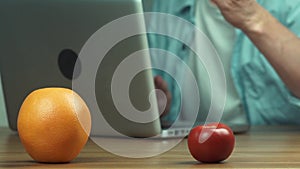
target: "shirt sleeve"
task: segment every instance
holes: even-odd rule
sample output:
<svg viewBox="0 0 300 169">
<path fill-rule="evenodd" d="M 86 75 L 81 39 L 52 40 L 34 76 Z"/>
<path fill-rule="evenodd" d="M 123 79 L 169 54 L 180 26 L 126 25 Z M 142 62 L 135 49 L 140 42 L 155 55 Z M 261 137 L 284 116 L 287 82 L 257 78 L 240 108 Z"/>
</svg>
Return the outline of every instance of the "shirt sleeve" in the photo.
<svg viewBox="0 0 300 169">
<path fill-rule="evenodd" d="M 274 1 L 264 0 L 260 0 L 259 2 L 272 14 L 285 26 L 298 37 L 300 37 L 300 0 L 290 0 L 276 1 L 276 4 Z M 300 108 L 300 98 L 298 98 L 291 93 L 290 90 L 285 87 L 285 89 L 283 92 L 288 103 L 299 108 Z M 300 83 L 299 86 L 300 88 Z"/>
<path fill-rule="evenodd" d="M 286 0 L 285 2 L 287 5 L 286 15 L 285 26 L 297 36 L 300 37 L 300 1 L 298 0 Z M 300 108 L 300 98 L 299 98 L 295 96 L 290 92 L 287 92 L 287 97 L 289 102 L 294 105 Z M 300 83 L 299 86 L 300 88 Z M 300 69 L 299 70 L 300 72 Z"/>
<path fill-rule="evenodd" d="M 294 33 L 299 37 L 300 37 L 300 5 L 300 1 L 298 0 L 286 0 L 285 3 L 287 3 L 287 8 L 285 15 L 286 15 L 285 20 L 285 26 L 286 26 Z"/>
</svg>

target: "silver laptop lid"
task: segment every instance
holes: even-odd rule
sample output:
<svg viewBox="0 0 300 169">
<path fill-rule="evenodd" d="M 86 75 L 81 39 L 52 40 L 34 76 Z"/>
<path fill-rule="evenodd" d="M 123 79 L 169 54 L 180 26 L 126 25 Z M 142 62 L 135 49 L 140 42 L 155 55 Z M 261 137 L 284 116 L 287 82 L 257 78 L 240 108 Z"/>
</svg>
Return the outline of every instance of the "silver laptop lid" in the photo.
<svg viewBox="0 0 300 169">
<path fill-rule="evenodd" d="M 0 3 L 0 18 L 1 22 L 0 33 L 0 44 L 1 48 L 0 63 L 4 94 L 10 127 L 15 131 L 17 127 L 16 124 L 19 108 L 24 98 L 32 91 L 38 88 L 54 86 L 72 88 L 72 77 L 76 78 L 80 76 L 80 71 L 73 75 L 73 69 L 79 53 L 82 47 L 91 35 L 104 25 L 114 20 L 123 16 L 143 11 L 141 0 L 87 0 L 83 1 L 71 0 L 53 0 L 49 1 L 31 0 L 2 0 Z M 160 126 L 159 119 L 149 123 L 143 124 L 133 122 L 120 115 L 114 106 L 109 92 L 112 75 L 115 67 L 129 54 L 139 50 L 147 48 L 147 42 L 146 35 L 132 37 L 124 40 L 116 45 L 106 56 L 101 65 L 101 71 L 98 71 L 95 83 L 97 87 L 95 91 L 98 103 L 105 119 L 116 131 L 130 136 L 141 137 L 145 137 L 155 135 L 160 132 Z M 149 104 L 148 95 L 154 88 L 151 70 L 146 70 L 138 75 L 132 84 L 130 93 L 133 104 L 142 110 L 148 108 Z M 102 134 L 101 125 L 92 128 L 92 134 Z M 141 60 L 142 64 L 150 64 L 149 60 Z M 93 124 L 99 124 L 99 122 L 93 120 Z M 89 98 L 83 98 L 88 102 Z"/>
</svg>

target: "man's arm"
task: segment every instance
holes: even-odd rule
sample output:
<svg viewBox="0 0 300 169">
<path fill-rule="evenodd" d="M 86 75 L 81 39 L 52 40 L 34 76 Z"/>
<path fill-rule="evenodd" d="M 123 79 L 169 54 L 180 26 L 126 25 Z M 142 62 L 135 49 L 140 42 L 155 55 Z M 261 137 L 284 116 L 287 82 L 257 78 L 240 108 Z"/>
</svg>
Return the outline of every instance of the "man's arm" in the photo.
<svg viewBox="0 0 300 169">
<path fill-rule="evenodd" d="M 299 70 L 300 62 L 300 39 L 294 34 L 284 26 L 266 10 L 262 7 L 254 0 L 210 0 L 218 6 L 222 13 L 225 19 L 234 26 L 242 30 L 251 40 L 254 44 L 268 60 L 277 72 L 283 81 L 289 89 L 295 96 L 300 98 L 300 68 Z"/>
</svg>

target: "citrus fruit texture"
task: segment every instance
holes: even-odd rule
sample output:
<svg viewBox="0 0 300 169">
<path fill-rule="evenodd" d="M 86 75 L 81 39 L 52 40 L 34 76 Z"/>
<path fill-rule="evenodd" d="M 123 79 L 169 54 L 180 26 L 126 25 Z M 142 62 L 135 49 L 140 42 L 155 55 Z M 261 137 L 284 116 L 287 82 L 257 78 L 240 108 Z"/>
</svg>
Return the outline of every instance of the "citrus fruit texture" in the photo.
<svg viewBox="0 0 300 169">
<path fill-rule="evenodd" d="M 69 162 L 78 156 L 81 150 L 87 142 L 91 128 L 91 119 L 89 110 L 83 99 L 76 93 L 70 89 L 62 88 L 42 88 L 34 91 L 28 95 L 21 106 L 18 117 L 18 131 L 20 139 L 28 154 L 35 160 L 39 162 L 52 163 L 62 163 Z"/>
</svg>

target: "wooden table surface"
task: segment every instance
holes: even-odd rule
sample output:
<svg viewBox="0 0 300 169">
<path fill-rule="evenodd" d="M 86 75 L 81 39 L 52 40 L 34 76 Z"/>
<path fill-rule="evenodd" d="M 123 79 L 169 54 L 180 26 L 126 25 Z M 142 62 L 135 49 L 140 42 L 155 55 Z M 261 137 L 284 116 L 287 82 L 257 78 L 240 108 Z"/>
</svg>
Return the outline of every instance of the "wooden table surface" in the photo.
<svg viewBox="0 0 300 169">
<path fill-rule="evenodd" d="M 105 151 L 90 140 L 77 158 L 71 162 L 66 164 L 43 164 L 34 162 L 25 151 L 20 142 L 17 133 L 13 132 L 8 129 L 0 128 L 0 168 L 83 168 L 300 168 L 300 127 L 253 127 L 248 133 L 244 134 L 236 135 L 236 144 L 234 152 L 229 159 L 222 163 L 216 164 L 202 164 L 195 161 L 188 152 L 186 138 L 181 143 L 171 150 L 156 157 L 139 159 L 135 159 L 120 157 Z"/>
</svg>

